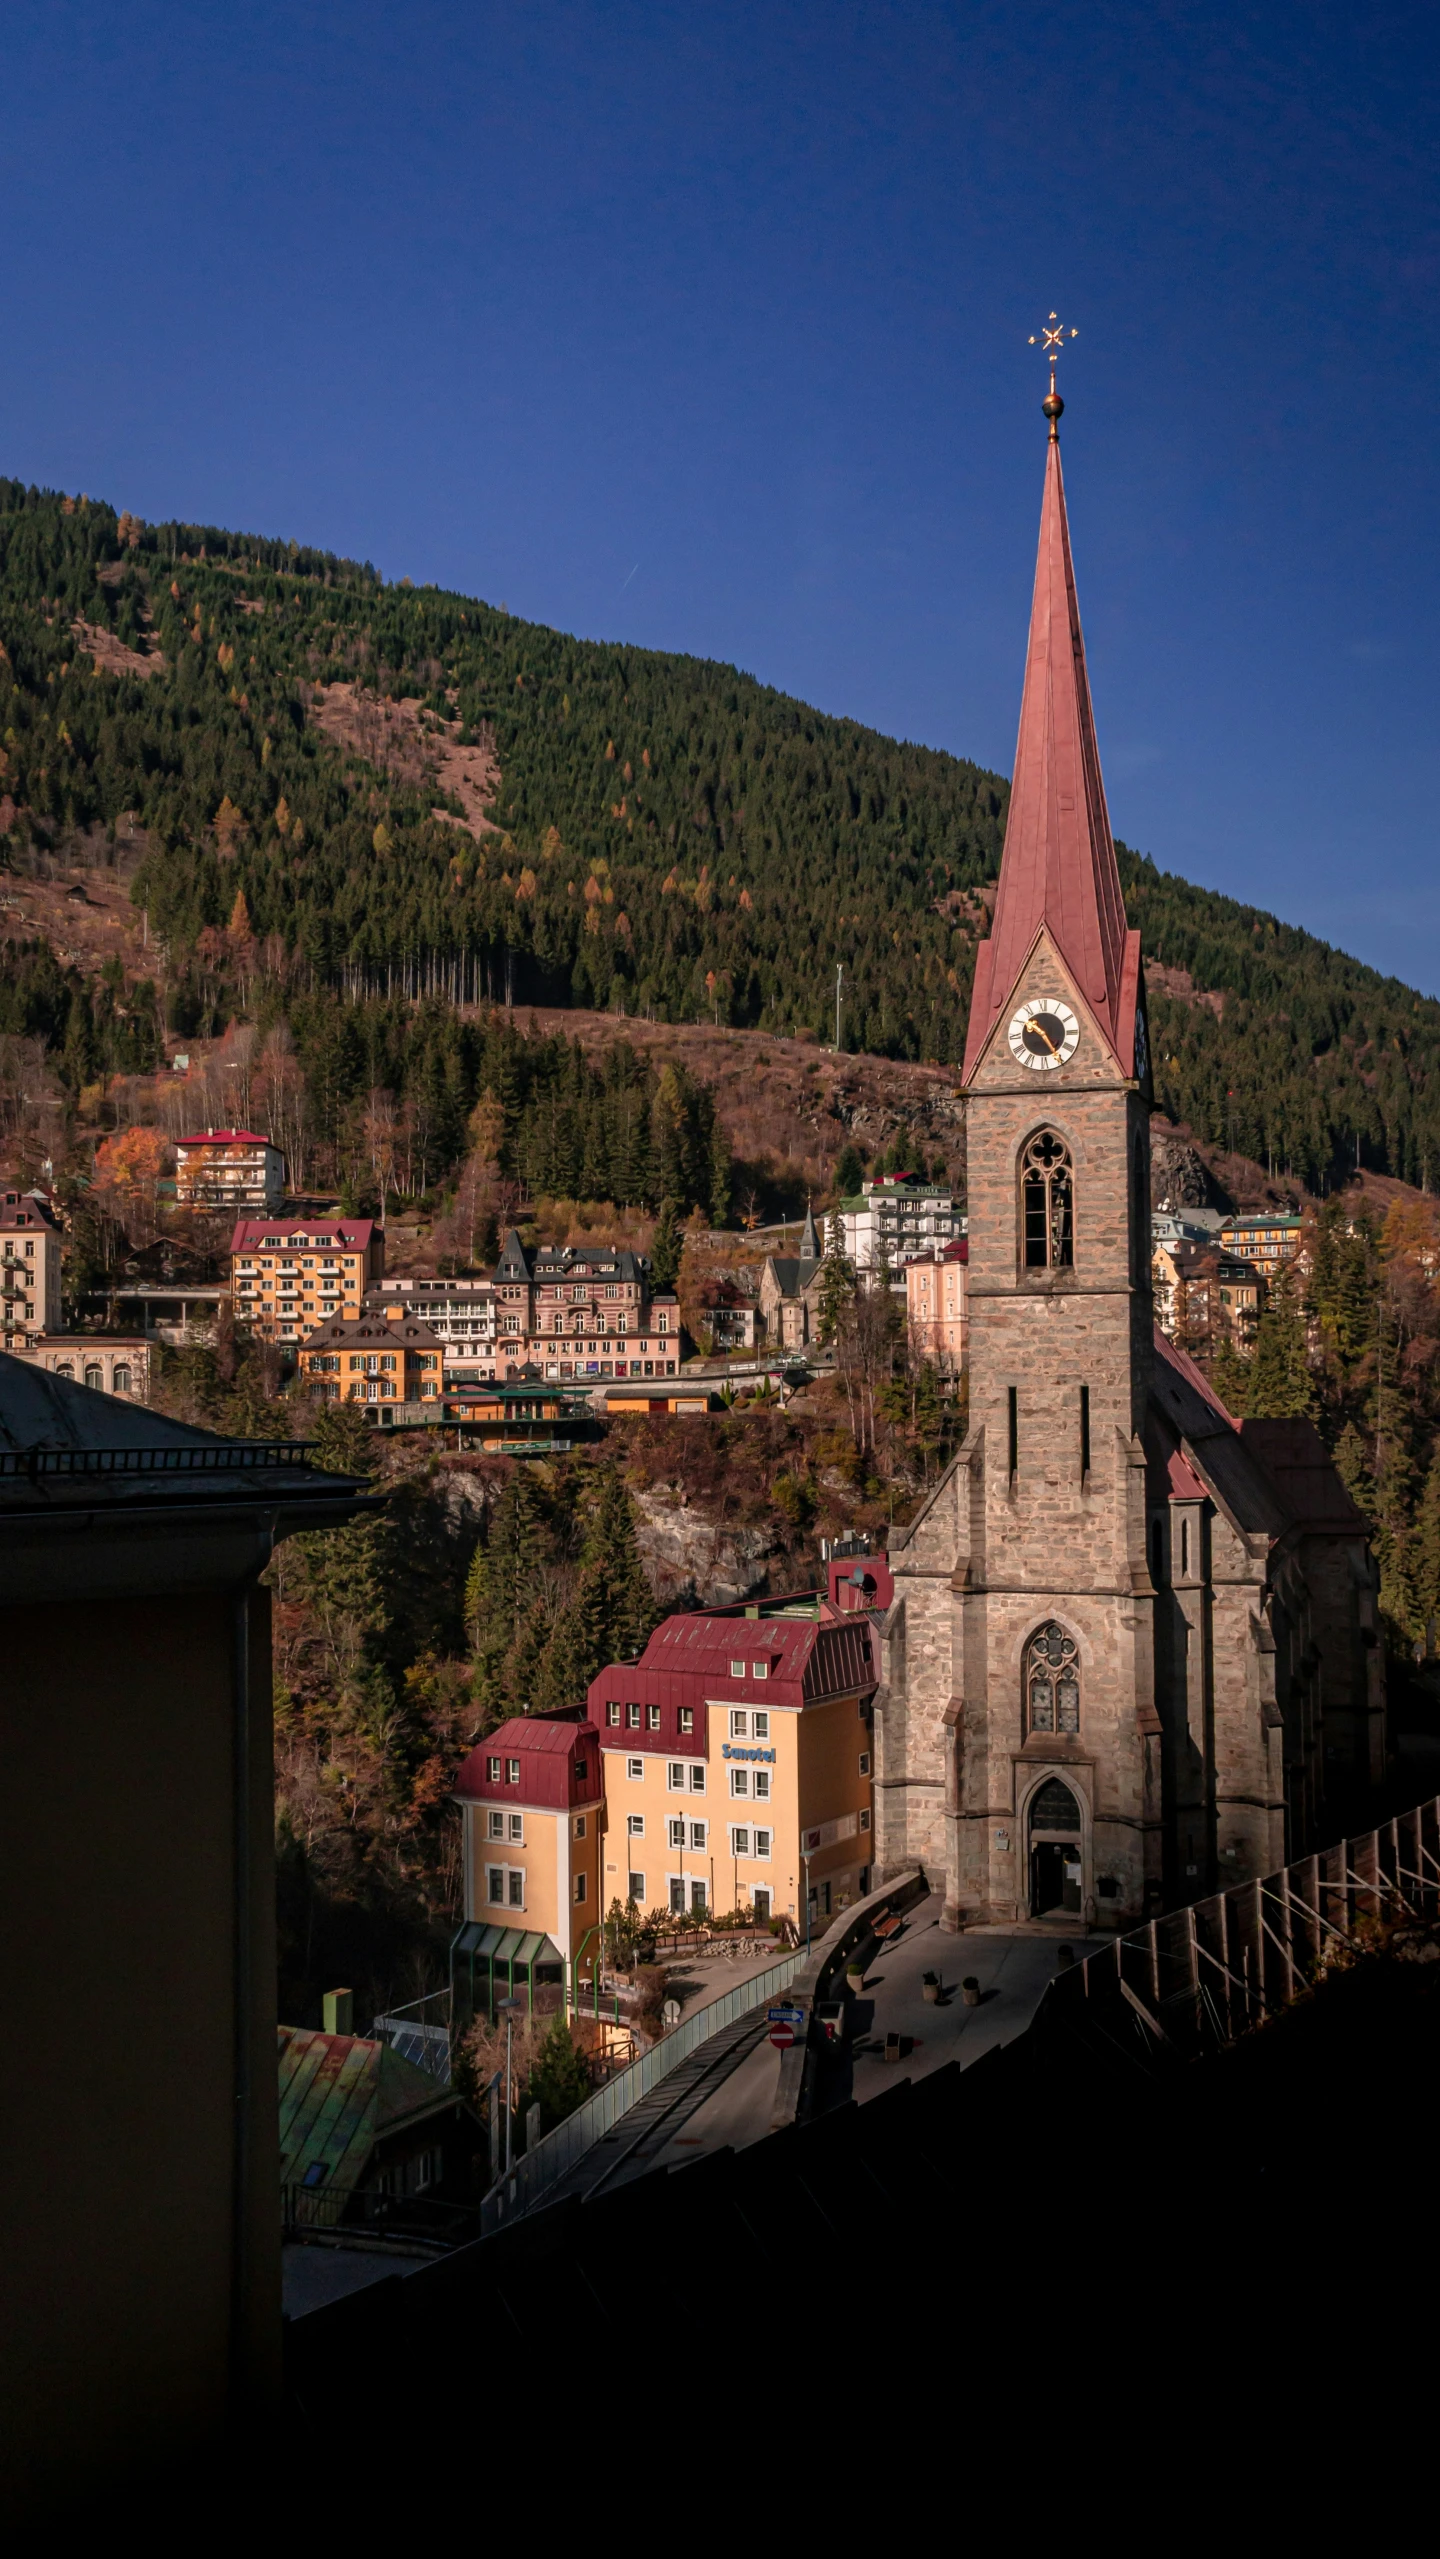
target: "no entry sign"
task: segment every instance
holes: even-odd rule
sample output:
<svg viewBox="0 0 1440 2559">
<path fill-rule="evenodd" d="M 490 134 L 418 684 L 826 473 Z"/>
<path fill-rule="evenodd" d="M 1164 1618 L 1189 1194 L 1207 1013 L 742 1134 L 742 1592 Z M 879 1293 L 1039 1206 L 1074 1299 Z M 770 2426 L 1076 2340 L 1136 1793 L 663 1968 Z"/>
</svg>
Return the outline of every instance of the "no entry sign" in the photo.
<svg viewBox="0 0 1440 2559">
<path fill-rule="evenodd" d="M 788 2023 L 778 2023 L 770 2029 L 769 2039 L 774 2046 L 783 2051 L 794 2045 L 795 2039 L 795 2028 Z"/>
</svg>

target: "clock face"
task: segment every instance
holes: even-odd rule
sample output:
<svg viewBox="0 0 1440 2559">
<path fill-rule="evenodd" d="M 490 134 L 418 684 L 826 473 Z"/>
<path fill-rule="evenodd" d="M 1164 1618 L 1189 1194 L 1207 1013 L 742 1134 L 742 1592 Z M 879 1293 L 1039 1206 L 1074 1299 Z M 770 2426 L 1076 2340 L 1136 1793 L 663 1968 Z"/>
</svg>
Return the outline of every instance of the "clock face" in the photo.
<svg viewBox="0 0 1440 2559">
<path fill-rule="evenodd" d="M 1025 1004 L 1015 1015 L 1009 1027 L 1009 1044 L 1016 1061 L 1032 1070 L 1045 1071 L 1060 1067 L 1070 1059 L 1078 1045 L 1080 1030 L 1078 1019 L 1067 1005 L 1056 999 L 1041 998 Z"/>
</svg>

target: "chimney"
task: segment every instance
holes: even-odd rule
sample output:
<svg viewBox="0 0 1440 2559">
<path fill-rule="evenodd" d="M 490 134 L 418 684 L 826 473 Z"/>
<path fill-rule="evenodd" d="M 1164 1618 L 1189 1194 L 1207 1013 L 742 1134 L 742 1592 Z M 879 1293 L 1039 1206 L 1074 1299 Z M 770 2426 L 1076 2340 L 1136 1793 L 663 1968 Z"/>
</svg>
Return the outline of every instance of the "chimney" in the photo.
<svg viewBox="0 0 1440 2559">
<path fill-rule="evenodd" d="M 348 1987 L 326 1992 L 323 1996 L 323 2028 L 326 2033 L 347 2036 L 353 2034 L 353 1991 Z"/>
</svg>

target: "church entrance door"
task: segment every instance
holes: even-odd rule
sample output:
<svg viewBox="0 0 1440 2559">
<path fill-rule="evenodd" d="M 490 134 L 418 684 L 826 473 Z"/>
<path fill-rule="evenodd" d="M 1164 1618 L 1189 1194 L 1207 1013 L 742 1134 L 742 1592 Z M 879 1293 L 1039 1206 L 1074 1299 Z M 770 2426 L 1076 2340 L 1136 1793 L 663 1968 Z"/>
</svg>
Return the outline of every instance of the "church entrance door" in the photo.
<svg viewBox="0 0 1440 2559">
<path fill-rule="evenodd" d="M 1079 1806 L 1069 1789 L 1059 1779 L 1050 1779 L 1041 1787 L 1032 1802 L 1029 1815 L 1031 1916 L 1079 1914 L 1082 1908 L 1081 1820 Z"/>
</svg>

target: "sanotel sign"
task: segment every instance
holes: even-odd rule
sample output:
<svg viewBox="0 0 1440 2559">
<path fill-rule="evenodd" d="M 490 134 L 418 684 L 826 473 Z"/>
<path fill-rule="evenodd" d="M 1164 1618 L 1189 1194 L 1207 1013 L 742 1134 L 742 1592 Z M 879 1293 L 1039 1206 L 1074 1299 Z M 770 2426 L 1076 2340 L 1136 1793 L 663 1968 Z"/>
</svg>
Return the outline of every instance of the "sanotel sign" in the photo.
<svg viewBox="0 0 1440 2559">
<path fill-rule="evenodd" d="M 754 1747 L 744 1748 L 727 1744 L 722 1745 L 722 1757 L 726 1760 L 774 1762 L 776 1758 L 775 1748 Z"/>
</svg>

